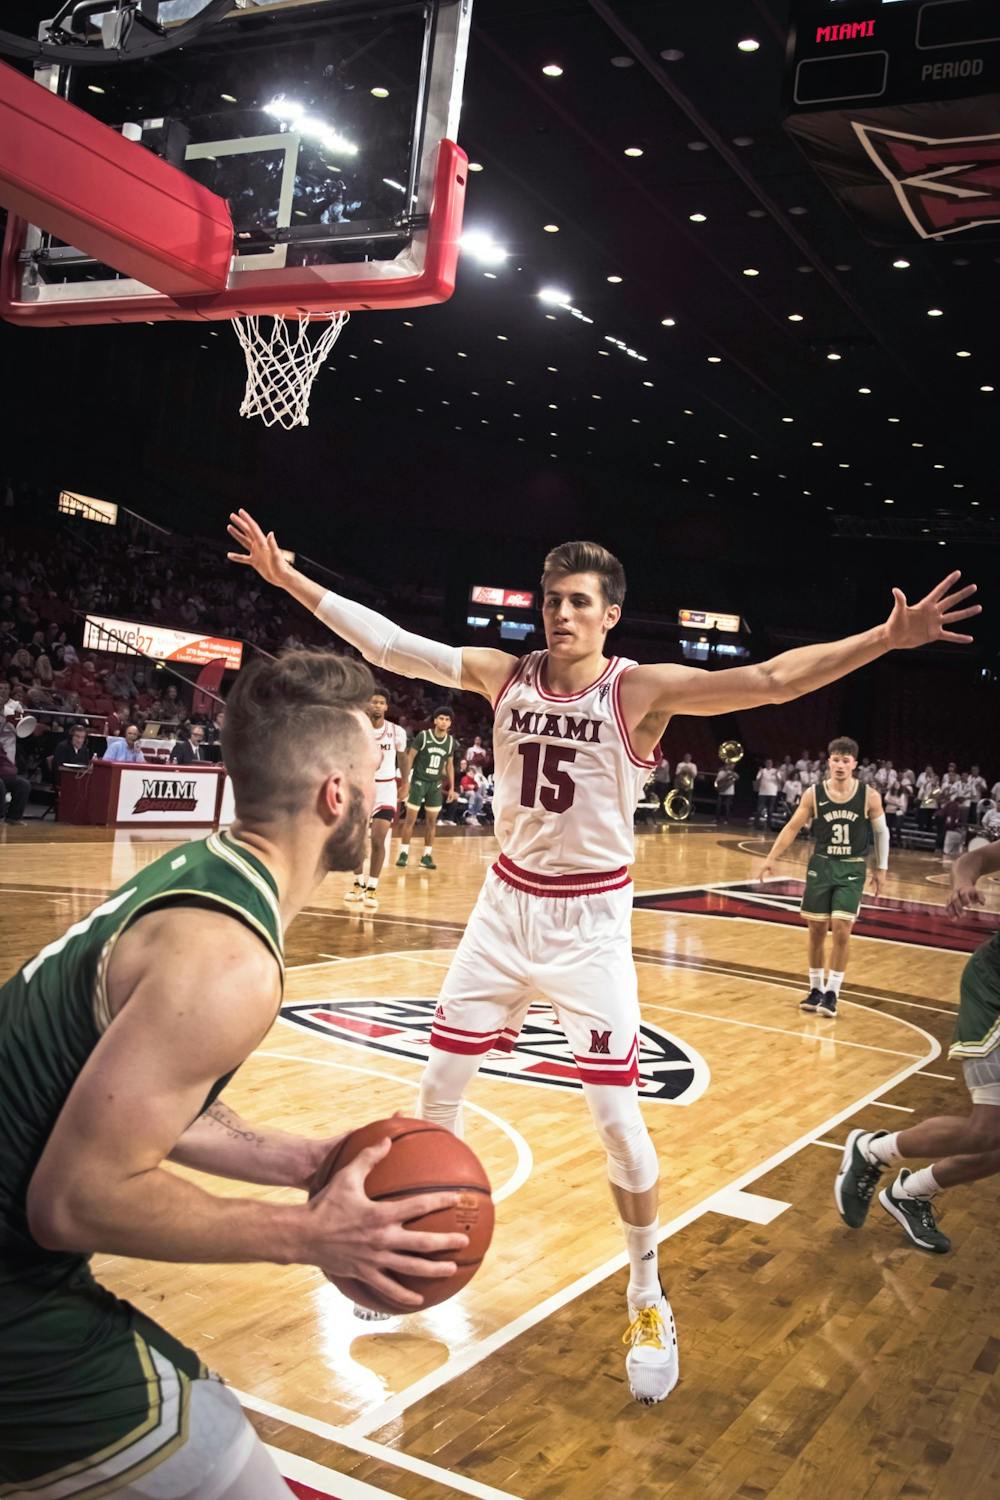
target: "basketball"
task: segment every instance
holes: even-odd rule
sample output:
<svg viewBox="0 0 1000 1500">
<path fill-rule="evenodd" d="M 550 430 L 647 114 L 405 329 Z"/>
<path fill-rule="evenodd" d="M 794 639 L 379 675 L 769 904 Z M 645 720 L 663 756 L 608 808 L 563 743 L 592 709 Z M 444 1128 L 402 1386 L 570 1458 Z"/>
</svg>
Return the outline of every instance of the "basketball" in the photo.
<svg viewBox="0 0 1000 1500">
<path fill-rule="evenodd" d="M 331 1152 L 321 1172 L 314 1194 L 327 1185 L 334 1174 L 351 1163 L 363 1150 L 390 1136 L 393 1143 L 387 1155 L 377 1163 L 366 1179 L 366 1193 L 374 1201 L 439 1191 L 458 1191 L 461 1195 L 455 1207 L 409 1221 L 406 1228 L 435 1233 L 465 1233 L 470 1239 L 466 1249 L 455 1252 L 441 1252 L 424 1258 L 456 1261 L 457 1269 L 449 1279 L 434 1280 L 391 1273 L 400 1283 L 424 1298 L 424 1309 L 441 1303 L 462 1289 L 473 1278 L 492 1240 L 494 1213 L 490 1182 L 472 1148 L 449 1131 L 426 1121 L 398 1116 L 370 1123 L 352 1132 Z M 358 1279 L 328 1277 L 346 1297 L 374 1311 L 394 1313 L 420 1310 L 398 1305 Z"/>
</svg>

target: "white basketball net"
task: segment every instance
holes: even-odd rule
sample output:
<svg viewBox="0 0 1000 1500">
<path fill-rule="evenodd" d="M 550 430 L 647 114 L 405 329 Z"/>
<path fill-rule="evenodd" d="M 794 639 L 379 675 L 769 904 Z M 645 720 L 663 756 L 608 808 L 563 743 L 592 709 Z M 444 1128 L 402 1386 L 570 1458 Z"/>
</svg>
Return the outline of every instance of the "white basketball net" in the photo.
<svg viewBox="0 0 1000 1500">
<path fill-rule="evenodd" d="M 247 384 L 239 415 L 259 418 L 268 426 L 279 425 L 286 429 L 309 425 L 308 406 L 315 377 L 351 315 L 346 311 L 312 316 L 304 312 L 297 318 L 275 315 L 269 333 L 261 326 L 267 319 L 252 315 L 233 318 L 233 323 L 246 359 Z M 322 330 L 314 343 L 310 341 L 310 325 L 321 326 Z"/>
</svg>

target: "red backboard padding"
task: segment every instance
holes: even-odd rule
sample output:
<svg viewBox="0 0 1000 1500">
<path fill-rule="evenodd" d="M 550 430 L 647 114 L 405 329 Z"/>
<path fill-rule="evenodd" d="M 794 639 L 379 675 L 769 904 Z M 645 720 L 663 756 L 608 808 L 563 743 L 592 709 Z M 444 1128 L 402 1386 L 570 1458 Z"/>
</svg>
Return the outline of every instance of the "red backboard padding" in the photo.
<svg viewBox="0 0 1000 1500">
<path fill-rule="evenodd" d="M 188 176 L 6 64 L 0 62 L 0 201 L 12 214 L 34 224 L 128 276 L 173 298 L 224 290 L 233 249 L 233 227 L 227 202 Z"/>
</svg>

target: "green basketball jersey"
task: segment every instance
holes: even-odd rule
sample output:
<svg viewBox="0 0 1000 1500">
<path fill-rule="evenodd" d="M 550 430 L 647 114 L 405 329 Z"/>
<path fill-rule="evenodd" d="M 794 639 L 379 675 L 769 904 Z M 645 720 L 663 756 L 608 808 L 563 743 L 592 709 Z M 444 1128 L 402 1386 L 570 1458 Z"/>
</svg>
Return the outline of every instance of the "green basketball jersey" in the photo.
<svg viewBox="0 0 1000 1500">
<path fill-rule="evenodd" d="M 814 786 L 817 810 L 812 829 L 815 845 L 815 854 L 832 859 L 861 859 L 866 856 L 870 842 L 870 824 L 865 812 L 867 790 L 864 783 L 856 780 L 853 795 L 845 802 L 833 801 L 828 794 L 827 783 L 821 781 Z"/>
<path fill-rule="evenodd" d="M 411 770 L 411 781 L 420 781 L 440 784 L 454 757 L 454 740 L 450 734 L 440 739 L 430 730 L 422 730 L 412 738 L 409 748 L 414 749 L 416 753 Z"/>
<path fill-rule="evenodd" d="M 19 1263 L 66 1262 L 67 1257 L 40 1249 L 28 1235 L 25 1198 L 33 1171 L 71 1087 L 111 1020 L 105 985 L 108 964 L 118 937 L 138 916 L 169 903 L 206 905 L 227 911 L 254 930 L 283 966 L 283 942 L 276 888 L 272 876 L 248 848 L 224 832 L 174 849 L 142 870 L 99 906 L 42 950 L 0 988 L 0 1224 L 0 1338 L 2 1342 L 4 1285 Z M 208 1108 L 228 1079 L 216 1083 L 204 1107 Z"/>
</svg>

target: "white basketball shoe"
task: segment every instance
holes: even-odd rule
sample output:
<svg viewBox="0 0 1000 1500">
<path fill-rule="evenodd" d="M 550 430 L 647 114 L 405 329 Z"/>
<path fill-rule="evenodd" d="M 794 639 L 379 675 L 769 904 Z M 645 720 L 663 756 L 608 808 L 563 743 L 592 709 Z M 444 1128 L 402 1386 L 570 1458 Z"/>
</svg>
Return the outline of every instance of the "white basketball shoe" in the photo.
<svg viewBox="0 0 1000 1500">
<path fill-rule="evenodd" d="M 651 1405 L 664 1400 L 673 1389 L 679 1379 L 679 1359 L 675 1321 L 670 1304 L 662 1289 L 659 1300 L 651 1306 L 638 1308 L 629 1303 L 630 1323 L 621 1341 L 629 1348 L 626 1358 L 626 1372 L 632 1397 L 644 1405 Z"/>
</svg>

